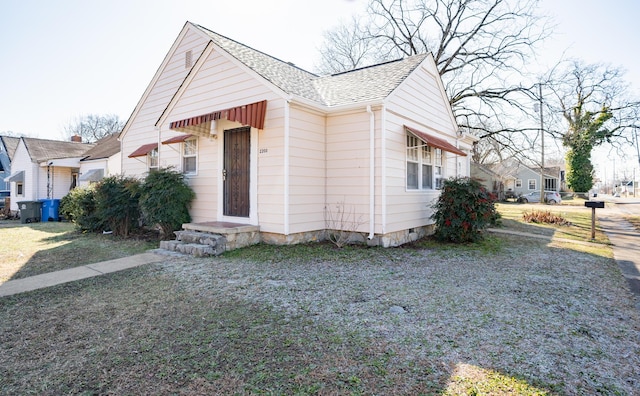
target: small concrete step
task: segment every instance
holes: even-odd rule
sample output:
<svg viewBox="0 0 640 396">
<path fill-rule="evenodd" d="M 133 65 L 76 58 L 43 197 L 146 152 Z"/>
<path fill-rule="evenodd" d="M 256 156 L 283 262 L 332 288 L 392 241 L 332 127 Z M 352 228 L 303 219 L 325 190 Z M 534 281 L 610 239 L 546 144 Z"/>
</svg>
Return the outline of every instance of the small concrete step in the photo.
<svg viewBox="0 0 640 396">
<path fill-rule="evenodd" d="M 217 246 L 222 245 L 223 247 L 226 243 L 226 239 L 223 235 L 187 230 L 180 231 L 176 231 L 175 234 L 177 240 L 187 243 L 203 244 L 204 245 Z"/>
<path fill-rule="evenodd" d="M 173 241 L 160 241 L 160 249 L 162 249 L 191 255 L 195 257 L 199 257 L 214 256 L 222 254 L 224 251 L 224 244 L 220 244 L 216 246 L 206 245 L 208 244 L 189 243 L 182 241 L 171 240 Z"/>
</svg>

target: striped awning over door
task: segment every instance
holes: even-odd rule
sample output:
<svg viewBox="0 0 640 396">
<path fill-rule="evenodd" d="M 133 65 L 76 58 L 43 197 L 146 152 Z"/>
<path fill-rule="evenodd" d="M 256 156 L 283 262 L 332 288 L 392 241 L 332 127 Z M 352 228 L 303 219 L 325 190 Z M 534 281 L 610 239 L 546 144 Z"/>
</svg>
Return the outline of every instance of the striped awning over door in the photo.
<svg viewBox="0 0 640 396">
<path fill-rule="evenodd" d="M 170 122 L 170 129 L 192 134 L 203 135 L 208 135 L 211 131 L 211 122 L 225 118 L 230 121 L 238 122 L 246 126 L 250 126 L 259 129 L 264 129 L 264 124 L 266 113 L 266 108 L 267 100 L 257 102 L 217 111 L 177 121 Z"/>
</svg>

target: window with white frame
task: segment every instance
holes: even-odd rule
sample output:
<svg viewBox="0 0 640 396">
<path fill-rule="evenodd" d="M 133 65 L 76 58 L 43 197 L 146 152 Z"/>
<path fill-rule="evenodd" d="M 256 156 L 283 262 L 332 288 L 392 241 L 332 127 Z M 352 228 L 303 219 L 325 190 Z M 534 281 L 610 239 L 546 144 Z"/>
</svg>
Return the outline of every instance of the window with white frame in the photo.
<svg viewBox="0 0 640 396">
<path fill-rule="evenodd" d="M 183 173 L 188 174 L 195 174 L 197 171 L 197 138 L 191 138 L 183 141 Z"/>
<path fill-rule="evenodd" d="M 154 149 L 150 151 L 147 155 L 147 159 L 148 165 L 150 171 L 157 170 L 158 168 L 158 150 L 159 149 L 155 148 Z"/>
<path fill-rule="evenodd" d="M 536 179 L 528 179 L 528 189 L 531 190 L 535 190 L 536 188 Z"/>
<path fill-rule="evenodd" d="M 443 179 L 444 171 L 444 166 L 443 153 L 441 149 L 428 146 L 427 144 L 412 134 L 407 134 L 407 151 L 406 155 L 407 171 L 406 186 L 408 190 L 418 190 L 435 189 L 440 188 Z"/>
<path fill-rule="evenodd" d="M 515 182 L 515 187 L 518 188 L 522 188 L 522 179 L 516 179 Z"/>
<path fill-rule="evenodd" d="M 24 196 L 24 186 L 22 182 L 16 182 L 16 196 Z"/>
<path fill-rule="evenodd" d="M 435 189 L 441 189 L 444 178 L 443 165 L 443 152 L 440 148 L 435 148 L 434 170 L 435 176 Z"/>
</svg>

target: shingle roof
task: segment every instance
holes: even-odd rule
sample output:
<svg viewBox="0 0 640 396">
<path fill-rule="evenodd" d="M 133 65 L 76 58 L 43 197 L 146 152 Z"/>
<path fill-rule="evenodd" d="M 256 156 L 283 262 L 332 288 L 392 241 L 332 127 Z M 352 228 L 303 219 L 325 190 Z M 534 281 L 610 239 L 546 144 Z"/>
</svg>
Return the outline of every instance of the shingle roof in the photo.
<svg viewBox="0 0 640 396">
<path fill-rule="evenodd" d="M 404 59 L 388 62 L 351 71 L 327 76 L 319 76 L 259 51 L 221 35 L 199 25 L 193 25 L 208 35 L 215 44 L 271 83 L 287 93 L 299 96 L 326 106 L 337 106 L 386 98 L 426 57 L 426 54 L 412 56 Z"/>
<path fill-rule="evenodd" d="M 39 162 L 54 159 L 78 157 L 82 157 L 85 152 L 94 146 L 94 144 L 81 143 L 77 142 L 61 141 L 32 138 L 23 137 L 22 139 L 33 162 Z"/>
<path fill-rule="evenodd" d="M 17 148 L 20 138 L 16 137 L 4 136 L 0 136 L 0 138 L 3 142 L 8 154 L 10 160 L 13 160 L 13 157 Z"/>
<path fill-rule="evenodd" d="M 94 147 L 91 148 L 84 153 L 85 158 L 80 161 L 102 159 L 107 158 L 119 152 L 120 152 L 120 143 L 118 140 L 119 133 L 114 133 L 106 136 L 96 142 Z"/>
</svg>

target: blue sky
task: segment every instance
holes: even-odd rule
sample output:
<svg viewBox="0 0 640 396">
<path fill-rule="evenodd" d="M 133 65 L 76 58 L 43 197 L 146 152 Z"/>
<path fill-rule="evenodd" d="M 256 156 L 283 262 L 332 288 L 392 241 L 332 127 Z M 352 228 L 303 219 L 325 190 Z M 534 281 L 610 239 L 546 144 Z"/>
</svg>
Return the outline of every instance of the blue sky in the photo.
<svg viewBox="0 0 640 396">
<path fill-rule="evenodd" d="M 11 131 L 41 138 L 62 139 L 64 126 L 73 119 L 84 114 L 115 113 L 126 121 L 184 23 L 188 20 L 308 70 L 313 69 L 323 32 L 365 7 L 366 0 L 233 0 L 147 0 L 0 0 L 0 132 Z M 627 79 L 640 93 L 640 70 L 636 39 L 640 14 L 640 2 L 632 0 L 541 0 L 541 11 L 553 17 L 557 24 L 555 37 L 544 48 L 538 61 L 542 65 L 551 65 L 562 56 L 581 58 L 588 62 L 605 62 L 627 69 Z"/>
</svg>

